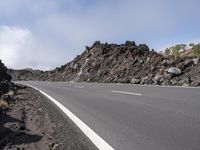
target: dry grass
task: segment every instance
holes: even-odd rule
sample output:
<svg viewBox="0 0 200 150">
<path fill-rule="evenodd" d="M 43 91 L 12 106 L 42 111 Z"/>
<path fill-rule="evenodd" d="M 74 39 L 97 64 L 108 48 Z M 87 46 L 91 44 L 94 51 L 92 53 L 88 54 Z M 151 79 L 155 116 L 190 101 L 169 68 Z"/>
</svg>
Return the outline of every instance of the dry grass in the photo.
<svg viewBox="0 0 200 150">
<path fill-rule="evenodd" d="M 188 50 L 181 52 L 180 53 L 180 57 L 184 57 L 188 56 L 192 57 L 193 55 L 192 49 L 188 49 Z"/>
<path fill-rule="evenodd" d="M 7 95 L 11 97 L 15 96 L 14 95 L 14 91 L 9 91 L 9 92 L 4 95 Z"/>
<path fill-rule="evenodd" d="M 0 109 L 4 109 L 8 108 L 8 103 L 4 100 L 1 99 L 0 102 Z"/>
</svg>

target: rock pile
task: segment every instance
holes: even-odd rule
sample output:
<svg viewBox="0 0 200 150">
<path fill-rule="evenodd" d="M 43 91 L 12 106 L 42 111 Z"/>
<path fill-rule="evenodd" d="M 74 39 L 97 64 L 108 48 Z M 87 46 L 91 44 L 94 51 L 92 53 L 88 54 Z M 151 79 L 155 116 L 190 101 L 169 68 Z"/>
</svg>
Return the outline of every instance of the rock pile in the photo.
<svg viewBox="0 0 200 150">
<path fill-rule="evenodd" d="M 43 72 L 40 74 L 35 75 L 33 74 L 30 75 L 26 74 L 17 75 L 17 79 L 30 80 L 39 80 L 62 81 L 87 82 L 119 83 L 146 84 L 170 85 L 191 86 L 200 86 L 200 63 L 199 58 L 194 58 L 190 56 L 180 58 L 176 60 L 170 59 L 165 58 L 163 55 L 159 54 L 153 50 L 150 50 L 148 46 L 144 44 L 137 45 L 132 41 L 127 41 L 123 44 L 115 44 L 101 43 L 100 41 L 96 41 L 91 47 L 86 46 L 86 50 L 82 54 L 77 56 L 74 60 L 66 64 L 51 71 Z M 17 74 L 12 74 L 13 77 Z"/>
</svg>

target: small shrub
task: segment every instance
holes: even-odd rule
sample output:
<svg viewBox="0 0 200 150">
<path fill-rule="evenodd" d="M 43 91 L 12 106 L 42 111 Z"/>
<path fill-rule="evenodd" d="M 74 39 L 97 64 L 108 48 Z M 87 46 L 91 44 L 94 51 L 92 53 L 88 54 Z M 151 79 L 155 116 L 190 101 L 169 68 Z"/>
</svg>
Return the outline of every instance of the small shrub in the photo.
<svg viewBox="0 0 200 150">
<path fill-rule="evenodd" d="M 172 56 L 176 59 L 175 60 L 180 57 L 180 51 L 182 47 L 180 46 L 182 45 L 174 45 L 176 46 L 172 46 L 171 48 L 171 52 Z"/>
<path fill-rule="evenodd" d="M 164 52 L 164 56 L 168 58 L 170 57 L 171 53 L 171 49 L 170 48 L 166 48 Z"/>
<path fill-rule="evenodd" d="M 194 56 L 196 57 L 200 57 L 200 43 L 199 43 L 195 45 L 193 45 L 192 50 Z"/>
<path fill-rule="evenodd" d="M 2 100 L 0 100 L 0 115 L 5 115 L 8 108 L 8 103 L 6 101 Z"/>
<path fill-rule="evenodd" d="M 10 91 L 5 95 L 7 95 L 11 97 L 15 96 L 14 95 L 14 91 Z"/>
</svg>

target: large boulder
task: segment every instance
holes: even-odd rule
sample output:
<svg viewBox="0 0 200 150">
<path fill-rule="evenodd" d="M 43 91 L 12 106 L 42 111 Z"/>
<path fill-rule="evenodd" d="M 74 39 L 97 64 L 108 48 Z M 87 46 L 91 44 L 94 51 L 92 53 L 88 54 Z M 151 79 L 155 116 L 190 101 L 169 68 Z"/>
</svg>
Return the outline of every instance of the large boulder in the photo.
<svg viewBox="0 0 200 150">
<path fill-rule="evenodd" d="M 193 61 L 196 66 L 199 62 L 200 58 L 193 58 Z"/>
<path fill-rule="evenodd" d="M 141 44 L 138 46 L 138 50 L 141 51 L 149 51 L 149 47 L 145 44 Z"/>
<path fill-rule="evenodd" d="M 136 78 L 132 78 L 130 82 L 133 84 L 140 84 L 141 80 L 141 79 Z"/>
<path fill-rule="evenodd" d="M 170 67 L 168 70 L 168 73 L 175 75 L 179 75 L 183 72 L 178 68 L 174 67 Z"/>
<path fill-rule="evenodd" d="M 166 59 L 162 61 L 162 65 L 166 67 L 167 66 L 170 64 L 170 61 Z"/>
</svg>

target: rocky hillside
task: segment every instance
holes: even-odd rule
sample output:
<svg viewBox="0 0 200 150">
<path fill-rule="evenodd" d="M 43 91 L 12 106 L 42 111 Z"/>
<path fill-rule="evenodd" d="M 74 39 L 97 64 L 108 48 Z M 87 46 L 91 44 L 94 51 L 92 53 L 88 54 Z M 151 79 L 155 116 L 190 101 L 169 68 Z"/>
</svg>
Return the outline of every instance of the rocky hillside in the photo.
<svg viewBox="0 0 200 150">
<path fill-rule="evenodd" d="M 7 68 L 1 61 L 0 59 L 0 95 L 1 97 L 4 93 L 8 92 L 11 85 L 11 82 L 10 82 L 12 78 L 11 75 L 10 76 L 7 72 Z"/>
<path fill-rule="evenodd" d="M 63 81 L 86 82 L 120 83 L 147 84 L 172 85 L 176 85 L 185 86 L 189 85 L 194 86 L 200 86 L 200 63 L 199 58 L 186 57 L 182 57 L 176 60 L 172 59 L 166 59 L 163 55 L 159 54 L 153 50 L 150 50 L 148 46 L 144 44 L 137 45 L 132 41 L 128 41 L 121 45 L 115 44 L 99 43 L 101 42 L 97 41 L 90 47 L 87 46 L 85 51 L 80 55 L 79 55 L 72 61 L 66 64 L 51 71 L 43 72 L 36 75 L 33 73 L 28 74 L 26 73 L 21 73 L 17 74 L 15 71 L 11 72 L 12 76 L 16 79 L 21 80 L 40 80 Z"/>
<path fill-rule="evenodd" d="M 7 69 L 1 61 L 0 59 L 0 116 L 5 113 L 6 110 L 8 106 L 8 102 L 10 101 L 10 94 L 11 94 L 13 93 L 9 93 L 12 89 L 13 91 L 14 86 L 12 82 L 11 84 L 11 78 L 12 80 L 11 74 L 10 76 L 7 72 Z"/>
</svg>

